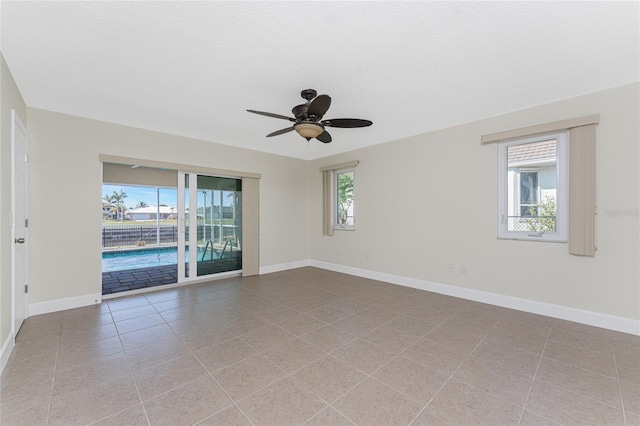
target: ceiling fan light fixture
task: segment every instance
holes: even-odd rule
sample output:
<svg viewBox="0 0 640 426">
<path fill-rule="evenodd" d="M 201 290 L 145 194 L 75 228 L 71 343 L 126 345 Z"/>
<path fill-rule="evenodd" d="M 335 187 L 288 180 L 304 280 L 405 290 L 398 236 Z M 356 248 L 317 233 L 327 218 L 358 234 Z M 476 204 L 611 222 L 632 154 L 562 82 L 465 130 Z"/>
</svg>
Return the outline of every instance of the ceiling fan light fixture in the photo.
<svg viewBox="0 0 640 426">
<path fill-rule="evenodd" d="M 321 134 L 324 130 L 323 126 L 315 123 L 307 123 L 303 122 L 294 125 L 294 128 L 298 134 L 308 140 L 312 138 L 315 138 Z"/>
<path fill-rule="evenodd" d="M 316 91 L 312 89 L 302 90 L 301 95 L 307 102 L 303 104 L 295 106 L 292 110 L 294 117 L 290 117 L 278 114 L 267 112 L 247 109 L 248 112 L 269 117 L 287 120 L 294 123 L 293 125 L 270 133 L 265 137 L 271 137 L 281 135 L 295 130 L 301 136 L 309 141 L 314 138 L 325 144 L 332 142 L 332 137 L 325 129 L 326 127 L 349 128 L 353 128 L 366 127 L 372 125 L 372 121 L 352 118 L 338 118 L 323 120 L 324 116 L 331 104 L 331 97 L 325 94 L 317 95 Z"/>
</svg>

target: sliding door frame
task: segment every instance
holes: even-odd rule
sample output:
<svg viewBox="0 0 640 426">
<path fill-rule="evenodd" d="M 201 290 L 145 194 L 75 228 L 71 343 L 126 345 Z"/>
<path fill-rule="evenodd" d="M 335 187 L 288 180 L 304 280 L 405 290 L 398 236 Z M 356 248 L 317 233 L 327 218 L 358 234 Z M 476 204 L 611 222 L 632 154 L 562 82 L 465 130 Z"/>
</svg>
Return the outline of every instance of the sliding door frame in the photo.
<svg viewBox="0 0 640 426">
<path fill-rule="evenodd" d="M 259 182 L 261 174 L 248 172 L 228 170 L 176 163 L 155 161 L 145 159 L 99 154 L 98 160 L 103 163 L 112 163 L 126 165 L 136 165 L 167 170 L 175 170 L 178 180 L 177 184 L 178 194 L 177 198 L 178 220 L 178 246 L 177 285 L 182 285 L 206 281 L 216 277 L 229 275 L 224 273 L 197 277 L 197 250 L 189 250 L 189 277 L 185 273 L 185 227 L 186 223 L 185 208 L 189 208 L 189 212 L 197 212 L 197 192 L 193 186 L 195 181 L 197 186 L 197 175 L 204 175 L 242 180 L 242 224 L 243 228 L 241 245 L 243 250 L 243 269 L 231 273 L 242 273 L 242 276 L 258 275 L 260 263 L 259 258 L 259 247 L 260 243 L 259 230 Z M 197 241 L 197 226 L 189 226 L 189 241 Z M 185 181 L 184 176 L 189 176 L 189 194 L 188 207 L 184 195 L 185 187 Z M 193 219 L 188 219 L 197 223 L 197 213 Z"/>
</svg>

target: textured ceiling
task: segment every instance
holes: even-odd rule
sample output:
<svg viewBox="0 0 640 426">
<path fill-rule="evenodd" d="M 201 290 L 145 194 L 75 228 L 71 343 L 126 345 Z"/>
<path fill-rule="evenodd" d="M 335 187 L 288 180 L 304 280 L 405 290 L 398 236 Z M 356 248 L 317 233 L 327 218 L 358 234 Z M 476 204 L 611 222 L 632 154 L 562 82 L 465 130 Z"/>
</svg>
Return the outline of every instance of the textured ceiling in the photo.
<svg viewBox="0 0 640 426">
<path fill-rule="evenodd" d="M 616 86 L 639 81 L 639 2 L 168 2 L 17 2 L 1 1 L 1 49 L 28 106 L 305 159 L 318 158 Z M 325 118 L 355 117 L 373 120 L 373 126 L 361 129 L 330 129 L 334 142 L 327 145 L 303 139 L 294 132 L 268 139 L 264 135 L 287 126 L 287 121 L 249 114 L 247 108 L 289 115 L 292 107 L 303 102 L 298 92 L 308 87 L 332 95 L 333 103 Z"/>
</svg>

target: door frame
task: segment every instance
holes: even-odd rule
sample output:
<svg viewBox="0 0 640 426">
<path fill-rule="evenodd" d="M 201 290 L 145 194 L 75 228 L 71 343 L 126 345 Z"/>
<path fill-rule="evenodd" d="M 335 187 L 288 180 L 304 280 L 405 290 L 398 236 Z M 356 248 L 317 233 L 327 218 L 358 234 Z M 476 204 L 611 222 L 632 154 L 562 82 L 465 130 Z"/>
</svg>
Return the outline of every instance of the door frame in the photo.
<svg viewBox="0 0 640 426">
<path fill-rule="evenodd" d="M 237 275 L 248 276 L 260 274 L 260 263 L 259 248 L 260 244 L 259 227 L 260 217 L 259 182 L 262 177 L 260 173 L 223 169 L 179 163 L 152 160 L 141 158 L 110 155 L 99 153 L 97 158 L 102 164 L 109 163 L 128 165 L 136 165 L 155 168 L 174 170 L 178 172 L 200 174 L 238 179 L 242 179 L 243 190 L 242 195 L 242 217 L 243 229 L 242 236 L 243 266 L 241 270 L 216 274 L 214 279 L 210 276 L 194 277 L 181 280 L 180 276 L 184 276 L 184 266 L 178 265 L 179 276 L 177 284 L 170 284 L 159 288 L 132 290 L 126 294 L 136 294 L 190 284 L 194 284 Z M 185 206 L 185 201 L 181 196 L 180 188 L 184 189 L 184 182 L 178 177 L 178 206 Z M 184 235 L 184 219 L 178 223 L 179 234 Z M 178 250 L 184 251 L 184 244 L 179 243 Z M 119 296 L 117 294 L 112 296 L 103 296 L 103 300 Z"/>
<path fill-rule="evenodd" d="M 16 303 L 18 291 L 25 291 L 21 288 L 17 288 L 16 275 L 16 225 L 17 221 L 16 214 L 16 197 L 17 193 L 16 170 L 17 165 L 16 162 L 16 132 L 18 129 L 25 135 L 24 142 L 24 150 L 25 156 L 23 164 L 24 168 L 24 219 L 28 219 L 28 196 L 29 192 L 28 165 L 28 135 L 26 127 L 15 110 L 11 109 L 11 176 L 12 180 L 11 187 L 11 214 L 10 218 L 11 226 L 11 240 L 13 241 L 11 251 L 11 330 L 15 340 L 20 325 L 16 324 L 18 307 Z M 27 285 L 29 281 L 29 264 L 28 260 L 29 234 L 29 228 L 25 225 L 24 234 L 25 242 L 23 248 L 25 253 L 24 258 L 24 285 Z M 24 313 L 23 320 L 28 318 L 28 292 L 24 292 Z"/>
<path fill-rule="evenodd" d="M 198 228 L 197 223 L 197 218 L 198 176 L 206 176 L 217 177 L 240 180 L 244 182 L 243 178 L 231 176 L 220 176 L 212 174 L 199 172 L 193 172 L 189 170 L 178 169 L 178 195 L 177 206 L 178 228 L 178 252 L 177 250 L 178 273 L 177 282 L 180 284 L 201 282 L 213 279 L 223 276 L 228 273 L 236 273 L 243 274 L 244 269 L 197 276 L 197 232 Z M 188 240 L 190 248 L 189 253 L 188 270 L 187 272 L 186 257 L 186 225 L 189 224 L 189 233 Z M 244 216 L 240 216 L 240 220 L 244 226 Z M 186 217 L 186 210 L 190 211 L 189 218 Z M 188 178 L 189 184 L 187 189 L 186 182 L 186 178 Z M 243 242 L 238 242 L 238 245 L 243 246 Z M 221 208 L 223 202 L 221 197 Z M 243 258 L 243 269 L 244 267 L 244 256 Z M 188 190 L 188 197 L 185 196 Z M 190 213 L 195 211 L 195 215 Z"/>
</svg>

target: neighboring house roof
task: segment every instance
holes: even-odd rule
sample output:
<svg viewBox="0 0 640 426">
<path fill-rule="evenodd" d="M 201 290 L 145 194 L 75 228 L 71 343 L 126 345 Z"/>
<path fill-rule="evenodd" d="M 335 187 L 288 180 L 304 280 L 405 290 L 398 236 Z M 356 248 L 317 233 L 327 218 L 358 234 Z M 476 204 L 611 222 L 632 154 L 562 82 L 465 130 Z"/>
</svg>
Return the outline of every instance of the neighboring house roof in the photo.
<svg viewBox="0 0 640 426">
<path fill-rule="evenodd" d="M 158 209 L 156 206 L 150 206 L 146 207 L 130 209 L 126 212 L 129 214 L 153 214 L 157 213 Z M 161 214 L 170 214 L 176 212 L 176 208 L 172 207 L 164 206 L 160 206 L 159 210 Z"/>
<path fill-rule="evenodd" d="M 556 157 L 556 139 L 551 139 L 553 140 L 539 142 L 529 143 L 518 145 L 508 147 L 508 163 L 521 163 L 540 162 L 543 160 L 554 160 Z"/>
</svg>

